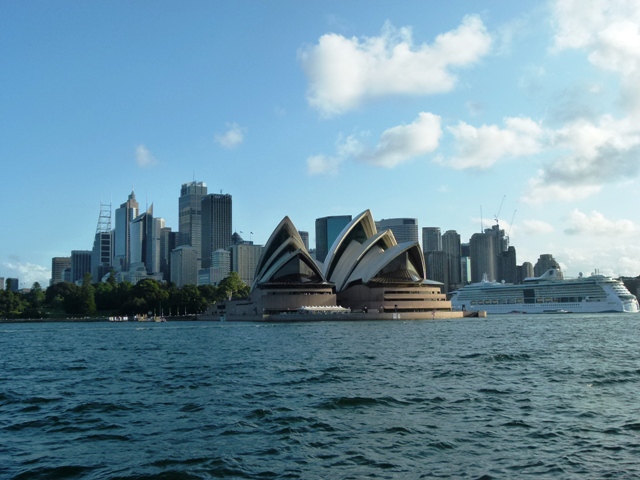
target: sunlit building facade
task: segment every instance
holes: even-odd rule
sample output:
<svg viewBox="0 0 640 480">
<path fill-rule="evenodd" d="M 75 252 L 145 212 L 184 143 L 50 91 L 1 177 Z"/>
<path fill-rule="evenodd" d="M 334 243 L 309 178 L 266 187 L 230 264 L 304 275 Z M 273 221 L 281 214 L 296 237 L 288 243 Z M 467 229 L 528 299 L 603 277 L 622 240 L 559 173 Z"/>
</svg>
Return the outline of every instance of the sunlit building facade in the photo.
<svg viewBox="0 0 640 480">
<path fill-rule="evenodd" d="M 207 194 L 207 185 L 203 182 L 192 181 L 187 183 L 182 184 L 179 199 L 179 228 L 181 245 L 189 245 L 194 247 L 196 251 L 197 264 L 197 268 L 200 268 L 201 262 L 202 207 L 202 200 Z"/>
</svg>

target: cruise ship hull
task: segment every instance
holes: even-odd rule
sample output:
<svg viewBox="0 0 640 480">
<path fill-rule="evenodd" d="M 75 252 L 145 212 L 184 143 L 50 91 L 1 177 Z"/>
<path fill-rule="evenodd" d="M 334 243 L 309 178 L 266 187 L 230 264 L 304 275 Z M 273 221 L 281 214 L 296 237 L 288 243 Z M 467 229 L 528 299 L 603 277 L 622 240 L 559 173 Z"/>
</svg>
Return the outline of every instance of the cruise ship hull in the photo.
<svg viewBox="0 0 640 480">
<path fill-rule="evenodd" d="M 530 314 L 566 313 L 604 313 L 608 312 L 639 313 L 640 307 L 636 296 L 631 294 L 621 281 L 601 275 L 593 275 L 589 277 L 569 280 L 564 280 L 557 269 L 551 269 L 540 277 L 526 279 L 523 284 L 517 285 L 486 281 L 466 286 L 452 293 L 451 302 L 453 309 L 465 311 L 485 311 L 489 314 L 525 313 Z"/>
<path fill-rule="evenodd" d="M 529 304 L 500 304 L 466 305 L 462 304 L 458 305 L 452 301 L 453 310 L 472 311 L 484 311 L 488 314 L 547 314 L 570 313 L 639 313 L 640 311 L 636 305 L 626 304 L 622 305 L 616 304 L 600 304 L 593 302 L 587 302 L 571 304 L 563 303 Z"/>
</svg>

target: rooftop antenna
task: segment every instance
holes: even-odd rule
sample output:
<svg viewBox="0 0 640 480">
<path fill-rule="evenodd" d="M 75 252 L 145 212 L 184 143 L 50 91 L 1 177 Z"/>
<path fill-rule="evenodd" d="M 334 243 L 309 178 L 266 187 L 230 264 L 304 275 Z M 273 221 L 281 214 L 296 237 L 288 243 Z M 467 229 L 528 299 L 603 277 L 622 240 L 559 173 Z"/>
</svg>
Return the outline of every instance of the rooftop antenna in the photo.
<svg viewBox="0 0 640 480">
<path fill-rule="evenodd" d="M 482 206 L 480 206 L 480 210 L 481 224 L 481 228 L 480 233 L 484 233 L 483 222 L 483 217 Z"/>
</svg>

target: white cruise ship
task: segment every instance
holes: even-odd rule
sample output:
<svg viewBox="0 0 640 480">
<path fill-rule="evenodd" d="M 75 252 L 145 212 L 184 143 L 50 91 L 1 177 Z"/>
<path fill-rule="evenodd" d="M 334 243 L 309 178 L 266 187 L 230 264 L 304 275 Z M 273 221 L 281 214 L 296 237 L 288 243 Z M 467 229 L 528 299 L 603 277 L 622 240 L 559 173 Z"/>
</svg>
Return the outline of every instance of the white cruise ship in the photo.
<svg viewBox="0 0 640 480">
<path fill-rule="evenodd" d="M 595 274 L 588 277 L 581 276 L 576 279 L 563 279 L 559 268 L 552 268 L 539 277 L 525 279 L 523 283 L 518 285 L 487 281 L 471 284 L 451 293 L 451 302 L 454 310 L 477 311 L 485 311 L 490 314 L 513 313 L 592 313 L 615 312 L 638 313 L 640 309 L 636 296 L 630 293 L 621 281 L 603 275 Z"/>
</svg>

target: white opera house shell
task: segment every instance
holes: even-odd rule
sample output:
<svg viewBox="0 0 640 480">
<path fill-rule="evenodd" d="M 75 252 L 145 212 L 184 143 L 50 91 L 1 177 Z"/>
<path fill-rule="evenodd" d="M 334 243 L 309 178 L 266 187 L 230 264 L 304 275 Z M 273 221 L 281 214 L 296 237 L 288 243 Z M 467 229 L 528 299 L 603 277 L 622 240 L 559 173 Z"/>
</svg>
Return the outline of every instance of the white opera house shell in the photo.
<svg viewBox="0 0 640 480">
<path fill-rule="evenodd" d="M 331 315 L 331 319 L 444 318 L 461 316 L 460 312 L 452 312 L 450 303 L 441 291 L 442 283 L 426 280 L 424 256 L 418 242 L 397 243 L 391 229 L 378 233 L 371 212 L 366 210 L 351 221 L 336 238 L 323 264 L 315 261 L 305 247 L 302 239 L 289 217 L 285 217 L 275 229 L 266 244 L 256 270 L 255 280 L 248 299 L 226 302 L 225 319 L 230 320 L 287 320 L 316 319 L 318 314 Z"/>
</svg>

